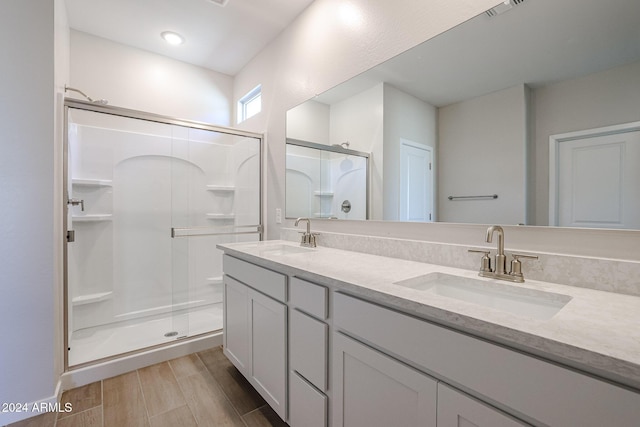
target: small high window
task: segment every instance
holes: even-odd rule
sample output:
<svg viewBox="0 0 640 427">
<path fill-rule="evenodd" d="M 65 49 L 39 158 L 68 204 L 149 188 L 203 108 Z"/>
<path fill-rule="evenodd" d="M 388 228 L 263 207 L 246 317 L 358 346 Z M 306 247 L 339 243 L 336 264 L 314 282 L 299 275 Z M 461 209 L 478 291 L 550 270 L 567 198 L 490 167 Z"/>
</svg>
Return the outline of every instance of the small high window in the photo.
<svg viewBox="0 0 640 427">
<path fill-rule="evenodd" d="M 253 116 L 261 111 L 261 85 L 259 85 L 243 96 L 238 102 L 238 123 L 239 123 Z"/>
</svg>

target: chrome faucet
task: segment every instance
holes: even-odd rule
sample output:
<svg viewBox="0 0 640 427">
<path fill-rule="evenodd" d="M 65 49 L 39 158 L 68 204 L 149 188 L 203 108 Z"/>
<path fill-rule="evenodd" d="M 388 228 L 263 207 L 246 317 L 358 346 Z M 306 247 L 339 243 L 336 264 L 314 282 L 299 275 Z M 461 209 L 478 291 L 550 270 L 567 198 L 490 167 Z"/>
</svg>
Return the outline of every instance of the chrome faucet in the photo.
<svg viewBox="0 0 640 427">
<path fill-rule="evenodd" d="M 310 224 L 310 218 L 297 218 L 295 222 L 295 226 L 299 226 L 298 225 L 300 221 L 307 221 L 306 232 L 302 233 L 301 241 L 300 245 L 306 247 L 317 247 L 316 241 L 316 237 L 319 233 L 311 233 Z"/>
<path fill-rule="evenodd" d="M 512 253 L 513 260 L 511 262 L 511 267 L 509 272 L 506 271 L 506 256 L 504 252 L 504 231 L 502 227 L 494 225 L 487 228 L 485 241 L 492 244 L 493 233 L 498 233 L 497 250 L 495 257 L 495 269 L 491 269 L 491 264 L 490 251 L 484 250 L 470 249 L 469 252 L 476 252 L 483 253 L 480 270 L 478 274 L 479 276 L 492 278 L 520 283 L 524 282 L 524 277 L 522 271 L 522 267 L 521 258 L 527 258 L 538 259 L 537 256 Z"/>
</svg>

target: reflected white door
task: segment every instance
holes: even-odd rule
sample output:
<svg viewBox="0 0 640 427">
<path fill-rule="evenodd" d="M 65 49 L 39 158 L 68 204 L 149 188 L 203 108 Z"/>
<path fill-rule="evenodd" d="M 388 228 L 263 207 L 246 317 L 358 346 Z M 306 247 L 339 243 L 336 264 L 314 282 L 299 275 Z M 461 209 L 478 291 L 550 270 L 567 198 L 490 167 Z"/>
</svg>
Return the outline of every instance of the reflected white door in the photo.
<svg viewBox="0 0 640 427">
<path fill-rule="evenodd" d="M 640 228 L 640 203 L 638 195 L 640 191 L 640 132 L 637 127 L 631 131 L 627 129 L 614 133 L 596 129 L 585 134 L 567 138 L 556 138 L 554 147 L 552 142 L 552 147 L 557 155 L 555 168 L 557 179 L 552 183 L 551 196 L 556 198 L 551 201 L 551 224 L 569 227 L 614 228 Z M 554 204 L 558 207 L 554 215 L 553 208 Z"/>
<path fill-rule="evenodd" d="M 431 222 L 433 219 L 432 211 L 433 205 L 433 185 L 432 162 L 432 148 L 405 140 L 401 140 L 400 153 L 400 198 L 399 221 Z"/>
</svg>

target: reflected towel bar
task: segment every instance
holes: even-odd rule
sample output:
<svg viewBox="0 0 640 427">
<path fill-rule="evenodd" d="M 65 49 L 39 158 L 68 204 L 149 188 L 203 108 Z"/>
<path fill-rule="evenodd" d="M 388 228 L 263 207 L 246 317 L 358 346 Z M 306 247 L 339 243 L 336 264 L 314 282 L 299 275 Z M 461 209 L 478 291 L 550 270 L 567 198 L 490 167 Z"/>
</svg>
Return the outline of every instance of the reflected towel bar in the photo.
<svg viewBox="0 0 640 427">
<path fill-rule="evenodd" d="M 448 196 L 449 201 L 450 200 L 454 200 L 467 199 L 465 200 L 472 199 L 497 199 L 499 195 L 495 194 L 492 194 L 494 195 L 487 195 L 467 196 Z"/>
</svg>

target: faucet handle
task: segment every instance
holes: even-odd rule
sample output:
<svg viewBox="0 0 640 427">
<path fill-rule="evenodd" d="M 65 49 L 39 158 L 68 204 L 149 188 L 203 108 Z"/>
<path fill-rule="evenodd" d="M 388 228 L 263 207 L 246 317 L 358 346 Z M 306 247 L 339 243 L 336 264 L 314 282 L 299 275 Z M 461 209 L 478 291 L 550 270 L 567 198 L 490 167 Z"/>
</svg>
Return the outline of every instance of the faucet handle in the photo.
<svg viewBox="0 0 640 427">
<path fill-rule="evenodd" d="M 520 281 L 524 282 L 524 279 L 522 271 L 522 264 L 520 258 L 538 259 L 538 256 L 532 255 L 528 255 L 512 253 L 513 260 L 511 262 L 511 269 L 508 275 L 510 275 L 523 280 Z"/>
<path fill-rule="evenodd" d="M 480 253 L 484 254 L 482 258 L 481 259 L 481 265 L 480 272 L 487 272 L 489 273 L 493 271 L 491 267 L 491 259 L 489 256 L 491 251 L 487 250 L 469 249 L 468 248 L 468 252 L 475 253 Z"/>
<path fill-rule="evenodd" d="M 519 260 L 517 259 L 523 258 L 538 259 L 538 256 L 533 255 L 529 255 L 513 253 L 512 256 L 514 259 L 515 260 Z"/>
</svg>

